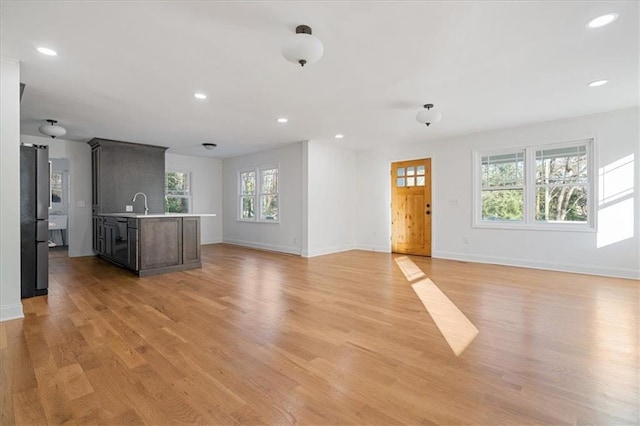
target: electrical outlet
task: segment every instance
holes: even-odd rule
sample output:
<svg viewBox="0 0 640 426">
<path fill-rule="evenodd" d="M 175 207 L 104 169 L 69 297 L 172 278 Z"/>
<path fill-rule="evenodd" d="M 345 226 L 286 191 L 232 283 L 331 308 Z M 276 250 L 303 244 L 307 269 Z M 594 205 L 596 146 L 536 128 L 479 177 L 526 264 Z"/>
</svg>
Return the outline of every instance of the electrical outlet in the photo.
<svg viewBox="0 0 640 426">
<path fill-rule="evenodd" d="M 85 206 L 85 201 L 83 200 L 78 200 L 77 203 L 77 207 L 80 208 L 84 208 Z"/>
<path fill-rule="evenodd" d="M 463 244 L 469 244 L 469 236 L 465 235 L 463 237 Z"/>
<path fill-rule="evenodd" d="M 133 212 L 133 205 L 126 205 L 125 209 L 126 208 L 125 212 L 126 211 L 127 212 Z"/>
</svg>

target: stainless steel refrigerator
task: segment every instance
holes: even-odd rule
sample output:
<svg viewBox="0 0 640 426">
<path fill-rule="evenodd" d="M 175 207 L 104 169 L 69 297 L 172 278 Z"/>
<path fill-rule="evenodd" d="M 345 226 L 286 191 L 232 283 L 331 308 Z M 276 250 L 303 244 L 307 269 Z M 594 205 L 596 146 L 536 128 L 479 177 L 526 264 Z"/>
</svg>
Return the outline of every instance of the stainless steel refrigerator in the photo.
<svg viewBox="0 0 640 426">
<path fill-rule="evenodd" d="M 50 169 L 48 147 L 35 145 L 21 144 L 20 149 L 20 181 L 21 253 L 21 292 L 22 298 L 44 295 L 48 293 L 48 225 L 50 201 Z"/>
</svg>

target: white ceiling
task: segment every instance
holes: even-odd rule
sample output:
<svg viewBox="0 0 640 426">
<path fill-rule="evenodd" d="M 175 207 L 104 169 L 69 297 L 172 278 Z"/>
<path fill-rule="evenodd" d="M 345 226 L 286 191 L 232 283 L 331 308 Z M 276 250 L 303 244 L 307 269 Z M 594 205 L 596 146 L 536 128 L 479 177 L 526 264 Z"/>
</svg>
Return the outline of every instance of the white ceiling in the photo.
<svg viewBox="0 0 640 426">
<path fill-rule="evenodd" d="M 639 5 L 638 1 L 431 2 L 139 2 L 1 1 L 1 54 L 21 61 L 21 81 L 27 85 L 22 103 L 22 134 L 39 135 L 37 128 L 47 118 L 55 118 L 69 131 L 65 139 L 84 141 L 96 137 L 167 146 L 175 153 L 227 157 L 308 139 L 338 144 L 355 149 L 434 140 L 483 130 L 625 108 L 639 104 Z M 302 68 L 283 59 L 279 49 L 298 24 L 309 24 L 326 49 L 319 62 Z M 428 128 L 415 120 L 415 113 L 429 101 L 443 112 L 443 121 Z M 621 15 L 613 25 L 594 30 L 584 28 L 588 19 L 613 10 Z M 34 48 L 45 45 L 59 51 L 56 57 L 41 56 Z M 587 82 L 605 78 L 611 82 L 599 88 L 587 88 Z M 219 144 L 215 151 L 206 151 L 199 145 L 205 141 Z M 209 94 L 205 102 L 192 98 L 196 90 Z M 290 120 L 285 126 L 275 121 L 282 115 Z M 334 140 L 335 133 L 344 133 L 345 139 Z"/>
</svg>

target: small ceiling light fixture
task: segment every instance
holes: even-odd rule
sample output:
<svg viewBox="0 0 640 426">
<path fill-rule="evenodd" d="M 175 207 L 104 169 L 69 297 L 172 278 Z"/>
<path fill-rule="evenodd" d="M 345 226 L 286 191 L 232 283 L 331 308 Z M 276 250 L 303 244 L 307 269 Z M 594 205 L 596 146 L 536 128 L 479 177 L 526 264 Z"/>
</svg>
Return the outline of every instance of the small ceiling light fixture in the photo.
<svg viewBox="0 0 640 426">
<path fill-rule="evenodd" d="M 47 119 L 48 124 L 43 124 L 39 126 L 39 131 L 44 134 L 53 138 L 65 135 L 67 130 L 63 127 L 56 124 L 58 120 Z"/>
<path fill-rule="evenodd" d="M 342 134 L 336 134 L 335 137 L 336 139 L 340 139 L 344 138 L 344 135 Z"/>
<path fill-rule="evenodd" d="M 324 50 L 322 42 L 316 37 L 312 35 L 312 28 L 306 25 L 300 25 L 296 27 L 296 34 L 287 39 L 282 46 L 282 53 L 285 58 L 291 62 L 300 64 L 303 68 L 306 64 L 310 64 L 315 62 L 321 58 Z"/>
<path fill-rule="evenodd" d="M 49 56 L 56 56 L 59 54 L 54 50 L 49 48 L 43 47 L 38 47 L 37 50 L 40 53 Z"/>
<path fill-rule="evenodd" d="M 288 121 L 288 119 L 286 118 L 278 118 L 277 121 L 279 123 L 287 123 Z"/>
<path fill-rule="evenodd" d="M 596 17 L 590 20 L 586 23 L 586 27 L 592 29 L 603 27 L 612 23 L 618 19 L 619 15 L 616 13 L 608 13 L 603 15 Z"/>
<path fill-rule="evenodd" d="M 416 116 L 416 119 L 419 123 L 426 124 L 427 127 L 438 122 L 441 120 L 442 116 L 441 112 L 431 109 L 435 106 L 432 104 L 425 104 L 424 109 L 418 112 Z"/>
<path fill-rule="evenodd" d="M 602 86 L 608 83 L 608 80 L 596 80 L 598 81 L 594 81 L 588 84 L 589 87 L 597 87 Z"/>
<path fill-rule="evenodd" d="M 196 99 L 203 100 L 207 99 L 207 95 L 203 93 L 195 93 L 194 96 Z"/>
<path fill-rule="evenodd" d="M 202 145 L 205 149 L 210 150 L 212 150 L 216 148 L 217 146 L 217 144 L 213 143 L 203 143 Z"/>
</svg>

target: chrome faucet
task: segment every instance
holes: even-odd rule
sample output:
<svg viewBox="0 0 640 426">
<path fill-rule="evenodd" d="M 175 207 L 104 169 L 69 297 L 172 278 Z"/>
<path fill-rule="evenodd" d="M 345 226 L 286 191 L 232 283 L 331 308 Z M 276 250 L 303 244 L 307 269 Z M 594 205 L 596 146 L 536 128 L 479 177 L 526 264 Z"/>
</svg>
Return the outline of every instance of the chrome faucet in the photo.
<svg viewBox="0 0 640 426">
<path fill-rule="evenodd" d="M 132 203 L 135 203 L 136 199 L 138 195 L 142 195 L 144 198 L 144 207 L 145 215 L 148 214 L 147 198 L 146 194 L 145 194 L 141 192 L 138 192 L 133 196 Z"/>
</svg>

